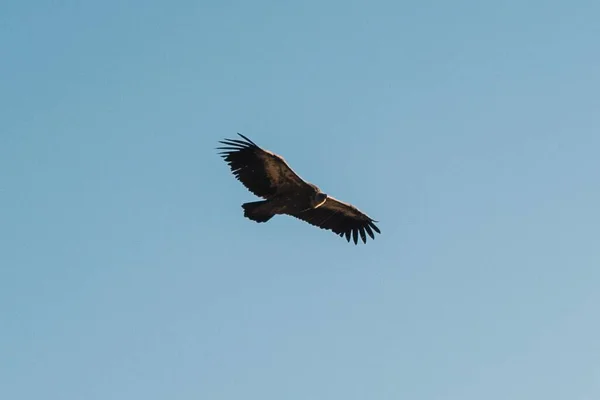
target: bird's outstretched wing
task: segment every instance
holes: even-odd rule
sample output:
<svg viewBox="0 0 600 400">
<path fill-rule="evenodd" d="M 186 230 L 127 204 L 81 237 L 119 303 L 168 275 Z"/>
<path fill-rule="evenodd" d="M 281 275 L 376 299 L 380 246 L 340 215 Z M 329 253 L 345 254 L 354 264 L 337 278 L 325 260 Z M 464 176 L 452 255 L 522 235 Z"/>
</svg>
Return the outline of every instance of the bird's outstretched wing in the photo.
<svg viewBox="0 0 600 400">
<path fill-rule="evenodd" d="M 348 242 L 352 238 L 357 245 L 359 236 L 365 244 L 367 234 L 374 240 L 374 232 L 381 233 L 378 227 L 374 224 L 375 220 L 372 219 L 352 205 L 340 201 L 332 197 L 328 197 L 324 204 L 317 208 L 304 211 L 293 216 L 320 228 L 332 231 L 341 237 L 345 236 Z"/>
<path fill-rule="evenodd" d="M 307 187 L 309 185 L 292 170 L 282 157 L 269 151 L 262 149 L 249 139 L 238 133 L 243 140 L 233 139 L 226 139 L 219 142 L 226 146 L 217 148 L 224 151 L 219 153 L 229 165 L 234 176 L 249 190 L 254 194 L 266 199 L 278 194 Z"/>
</svg>

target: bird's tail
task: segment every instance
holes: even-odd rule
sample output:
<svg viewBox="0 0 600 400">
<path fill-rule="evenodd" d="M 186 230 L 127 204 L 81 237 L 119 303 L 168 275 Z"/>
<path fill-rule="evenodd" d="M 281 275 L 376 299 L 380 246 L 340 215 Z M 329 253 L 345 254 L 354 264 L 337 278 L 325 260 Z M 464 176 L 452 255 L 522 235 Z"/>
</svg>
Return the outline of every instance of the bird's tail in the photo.
<svg viewBox="0 0 600 400">
<path fill-rule="evenodd" d="M 272 211 L 268 201 L 257 201 L 243 204 L 242 207 L 244 210 L 244 216 L 252 220 L 260 223 L 262 222 L 266 222 L 271 219 L 275 215 Z"/>
</svg>

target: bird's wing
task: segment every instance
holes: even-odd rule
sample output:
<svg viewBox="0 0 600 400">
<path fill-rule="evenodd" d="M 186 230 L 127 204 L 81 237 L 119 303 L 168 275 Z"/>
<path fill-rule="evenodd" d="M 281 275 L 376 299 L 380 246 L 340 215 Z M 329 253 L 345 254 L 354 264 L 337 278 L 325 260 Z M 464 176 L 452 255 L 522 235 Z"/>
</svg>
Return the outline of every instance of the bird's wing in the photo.
<svg viewBox="0 0 600 400">
<path fill-rule="evenodd" d="M 293 216 L 320 228 L 332 231 L 341 237 L 345 236 L 348 242 L 352 238 L 355 244 L 357 244 L 359 235 L 363 242 L 366 243 L 366 233 L 374 240 L 374 232 L 381 233 L 378 227 L 374 224 L 375 220 L 372 219 L 352 205 L 340 201 L 332 197 L 328 197 L 323 205 L 317 208 L 304 211 Z"/>
<path fill-rule="evenodd" d="M 269 151 L 262 149 L 249 139 L 239 133 L 237 134 L 245 140 L 228 139 L 219 142 L 226 146 L 217 148 L 224 151 L 219 153 L 229 165 L 234 175 L 246 188 L 259 197 L 268 198 L 277 194 L 306 187 L 309 185 L 292 170 L 282 157 Z"/>
</svg>

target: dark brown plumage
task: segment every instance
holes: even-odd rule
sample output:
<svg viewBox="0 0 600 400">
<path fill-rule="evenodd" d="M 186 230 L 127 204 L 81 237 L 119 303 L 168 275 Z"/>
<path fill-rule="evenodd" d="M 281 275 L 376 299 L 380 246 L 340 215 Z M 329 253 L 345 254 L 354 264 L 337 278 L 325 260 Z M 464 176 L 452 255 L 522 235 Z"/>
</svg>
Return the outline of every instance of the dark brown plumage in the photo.
<svg viewBox="0 0 600 400">
<path fill-rule="evenodd" d="M 249 139 L 238 133 L 243 140 L 231 139 L 220 141 L 224 146 L 217 149 L 224 150 L 219 153 L 229 165 L 235 177 L 254 194 L 266 200 L 242 204 L 245 217 L 258 222 L 266 222 L 278 214 L 287 214 L 323 229 L 330 230 L 348 241 L 353 240 L 356 245 L 359 237 L 365 244 L 367 234 L 374 240 L 374 232 L 380 233 L 375 221 L 352 205 L 340 201 L 321 192 L 318 187 L 305 181 L 294 172 L 281 156 L 261 148 Z"/>
</svg>

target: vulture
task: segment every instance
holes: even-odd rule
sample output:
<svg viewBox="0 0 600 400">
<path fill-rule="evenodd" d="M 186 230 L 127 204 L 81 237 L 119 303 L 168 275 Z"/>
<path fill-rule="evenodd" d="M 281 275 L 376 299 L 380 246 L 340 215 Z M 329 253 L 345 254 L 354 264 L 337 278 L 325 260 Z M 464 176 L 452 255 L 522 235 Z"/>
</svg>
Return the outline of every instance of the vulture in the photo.
<svg viewBox="0 0 600 400">
<path fill-rule="evenodd" d="M 374 220 L 352 205 L 336 199 L 324 193 L 315 185 L 305 181 L 297 174 L 292 169 L 281 156 L 261 148 L 242 134 L 237 134 L 244 140 L 234 139 L 226 139 L 218 142 L 225 147 L 218 147 L 219 153 L 229 166 L 234 176 L 251 192 L 264 200 L 242 204 L 245 217 L 259 223 L 268 222 L 273 216 L 286 214 L 320 228 L 331 231 L 350 242 L 351 238 L 357 245 L 359 236 L 365 244 L 367 234 L 374 240 L 374 232 L 381 233 Z"/>
</svg>

